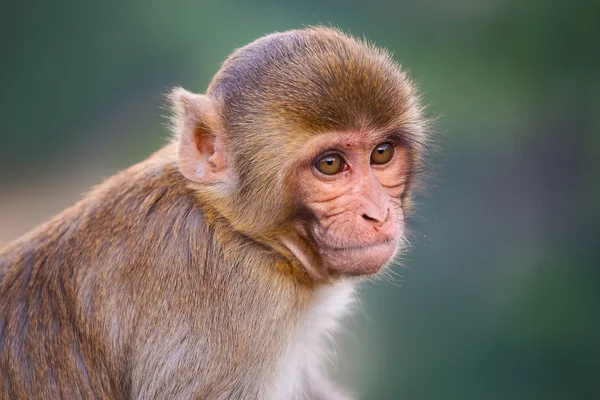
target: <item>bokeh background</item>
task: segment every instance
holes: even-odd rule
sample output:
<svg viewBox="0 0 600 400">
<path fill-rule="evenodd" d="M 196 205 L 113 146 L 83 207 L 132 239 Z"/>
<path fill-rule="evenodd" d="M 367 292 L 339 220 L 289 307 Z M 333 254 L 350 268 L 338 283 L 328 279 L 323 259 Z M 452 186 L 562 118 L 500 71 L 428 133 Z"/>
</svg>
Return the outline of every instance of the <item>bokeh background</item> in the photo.
<svg viewBox="0 0 600 400">
<path fill-rule="evenodd" d="M 164 144 L 167 134 L 163 94 L 176 84 L 201 93 L 230 51 L 264 34 L 314 24 L 331 24 L 390 49 L 421 87 L 436 127 L 442 151 L 430 159 L 432 175 L 412 224 L 414 247 L 392 279 L 371 282 L 363 288 L 362 302 L 340 343 L 336 376 L 364 399 L 600 399 L 600 96 L 600 1 L 493 0 L 341 1 L 228 0 L 224 1 L 10 1 L 0 2 L 0 244 L 8 242 L 75 201 L 92 185 L 144 157 Z"/>
</svg>

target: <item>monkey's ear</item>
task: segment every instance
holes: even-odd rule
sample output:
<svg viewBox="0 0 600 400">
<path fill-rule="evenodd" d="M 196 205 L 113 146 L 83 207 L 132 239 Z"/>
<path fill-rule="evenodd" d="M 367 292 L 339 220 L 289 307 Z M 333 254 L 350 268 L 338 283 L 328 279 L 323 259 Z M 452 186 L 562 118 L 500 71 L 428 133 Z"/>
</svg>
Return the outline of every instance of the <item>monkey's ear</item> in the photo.
<svg viewBox="0 0 600 400">
<path fill-rule="evenodd" d="M 191 93 L 181 88 L 174 89 L 169 97 L 172 103 L 173 111 L 172 121 L 174 134 L 179 142 L 178 162 L 180 171 L 186 178 L 199 183 L 216 183 L 228 181 L 229 168 L 225 154 L 225 146 L 219 114 L 213 100 L 205 95 Z"/>
</svg>

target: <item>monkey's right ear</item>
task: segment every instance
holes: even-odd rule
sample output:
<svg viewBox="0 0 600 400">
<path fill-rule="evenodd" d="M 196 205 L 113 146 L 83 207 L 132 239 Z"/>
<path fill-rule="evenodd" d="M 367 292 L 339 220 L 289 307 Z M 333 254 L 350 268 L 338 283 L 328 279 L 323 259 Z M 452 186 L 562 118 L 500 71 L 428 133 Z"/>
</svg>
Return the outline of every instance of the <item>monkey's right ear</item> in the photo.
<svg viewBox="0 0 600 400">
<path fill-rule="evenodd" d="M 178 161 L 180 172 L 187 178 L 198 183 L 216 183 L 228 181 L 229 168 L 225 155 L 225 146 L 220 118 L 216 106 L 211 98 L 205 95 L 191 93 L 181 88 L 177 88 L 171 92 L 169 97 L 173 106 L 172 129 L 179 143 Z"/>
</svg>

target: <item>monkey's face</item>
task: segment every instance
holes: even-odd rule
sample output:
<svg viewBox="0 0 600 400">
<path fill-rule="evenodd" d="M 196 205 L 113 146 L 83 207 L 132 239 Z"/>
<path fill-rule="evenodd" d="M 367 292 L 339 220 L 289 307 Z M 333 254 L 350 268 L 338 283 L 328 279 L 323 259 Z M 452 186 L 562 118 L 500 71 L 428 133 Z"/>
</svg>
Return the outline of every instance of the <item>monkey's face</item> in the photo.
<svg viewBox="0 0 600 400">
<path fill-rule="evenodd" d="M 400 136 L 377 133 L 350 132 L 321 135 L 309 141 L 299 153 L 305 156 L 298 164 L 298 172 L 293 179 L 298 201 L 295 229 L 305 243 L 304 248 L 288 241 L 286 245 L 292 250 L 309 271 L 317 276 L 342 275 L 360 275 L 376 273 L 394 257 L 402 242 L 404 228 L 402 198 L 407 189 L 408 171 L 408 149 L 404 146 Z M 314 254 L 306 255 L 311 249 Z"/>
<path fill-rule="evenodd" d="M 194 95 L 178 89 L 173 95 L 176 112 L 174 130 L 181 136 L 179 166 L 183 176 L 200 185 L 199 192 L 203 204 L 222 216 L 234 230 L 271 247 L 293 261 L 298 260 L 315 279 L 347 275 L 362 275 L 376 273 L 393 257 L 403 240 L 403 214 L 412 176 L 426 144 L 426 124 L 416 90 L 405 74 L 386 52 L 338 32 L 319 29 L 271 35 L 234 52 L 211 82 L 206 95 Z"/>
</svg>

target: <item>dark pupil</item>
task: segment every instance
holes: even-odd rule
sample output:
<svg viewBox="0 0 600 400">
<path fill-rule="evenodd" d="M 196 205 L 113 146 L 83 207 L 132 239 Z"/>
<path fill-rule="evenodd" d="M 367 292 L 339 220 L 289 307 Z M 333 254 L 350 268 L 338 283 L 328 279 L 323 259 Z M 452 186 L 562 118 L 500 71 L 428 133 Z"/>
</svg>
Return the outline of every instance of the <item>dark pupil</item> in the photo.
<svg viewBox="0 0 600 400">
<path fill-rule="evenodd" d="M 381 148 L 378 148 L 378 152 L 379 154 L 383 154 L 385 150 L 383 147 L 379 147 Z"/>
<path fill-rule="evenodd" d="M 326 162 L 330 167 L 334 162 L 335 161 L 331 158 L 330 158 L 326 160 Z"/>
</svg>

